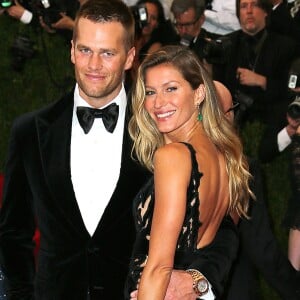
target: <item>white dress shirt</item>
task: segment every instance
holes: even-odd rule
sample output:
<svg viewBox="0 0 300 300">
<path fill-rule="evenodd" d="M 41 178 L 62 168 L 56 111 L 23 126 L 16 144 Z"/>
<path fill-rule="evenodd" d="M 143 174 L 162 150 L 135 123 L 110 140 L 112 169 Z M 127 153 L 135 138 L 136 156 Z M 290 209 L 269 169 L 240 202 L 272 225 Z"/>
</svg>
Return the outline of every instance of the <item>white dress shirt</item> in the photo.
<svg viewBox="0 0 300 300">
<path fill-rule="evenodd" d="M 109 104 L 114 102 L 119 105 L 119 118 L 115 129 L 113 133 L 108 132 L 105 128 L 103 124 L 102 118 L 95 118 L 94 123 L 88 134 L 85 134 L 78 121 L 76 110 L 77 106 L 86 106 L 90 107 L 86 101 L 81 98 L 79 94 L 78 86 L 77 84 L 74 93 L 74 105 L 72 125 L 71 144 L 71 178 L 78 205 L 85 225 L 88 232 L 92 236 L 114 191 L 118 181 L 120 172 L 123 136 L 124 128 L 126 105 L 127 102 L 125 88 L 123 86 L 118 96 L 112 101 Z"/>
<path fill-rule="evenodd" d="M 278 150 L 281 152 L 291 144 L 292 140 L 288 134 L 287 131 L 286 127 L 284 127 L 278 134 L 277 136 Z"/>
<path fill-rule="evenodd" d="M 25 24 L 29 24 L 31 21 L 33 17 L 33 14 L 29 11 L 25 9 L 20 19 L 21 22 Z"/>
</svg>

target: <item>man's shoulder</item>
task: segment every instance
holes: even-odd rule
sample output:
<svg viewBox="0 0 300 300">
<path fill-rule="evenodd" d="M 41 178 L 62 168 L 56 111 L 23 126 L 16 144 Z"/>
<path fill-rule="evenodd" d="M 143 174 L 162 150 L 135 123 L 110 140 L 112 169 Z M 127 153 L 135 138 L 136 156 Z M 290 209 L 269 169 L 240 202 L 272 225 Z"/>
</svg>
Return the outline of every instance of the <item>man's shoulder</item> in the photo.
<svg viewBox="0 0 300 300">
<path fill-rule="evenodd" d="M 47 120 L 49 122 L 55 118 L 56 118 L 60 111 L 61 112 L 67 109 L 71 109 L 72 106 L 73 108 L 73 92 L 69 92 L 60 99 L 57 101 L 51 103 L 41 108 L 39 108 L 33 111 L 27 112 L 17 117 L 16 118 L 13 123 L 13 128 L 18 129 L 18 128 L 22 128 L 24 129 L 31 125 L 35 123 L 36 118 L 39 118 Z"/>
<path fill-rule="evenodd" d="M 232 32 L 225 35 L 224 34 L 224 38 L 234 39 L 238 39 L 239 38 L 243 35 L 243 31 L 240 29 L 237 30 Z"/>
<path fill-rule="evenodd" d="M 295 40 L 288 36 L 283 35 L 279 33 L 273 32 L 268 32 L 268 37 L 269 45 L 275 50 L 274 53 L 282 53 L 282 55 L 286 55 L 289 57 L 294 57 L 297 53 L 296 45 L 297 45 Z"/>
</svg>

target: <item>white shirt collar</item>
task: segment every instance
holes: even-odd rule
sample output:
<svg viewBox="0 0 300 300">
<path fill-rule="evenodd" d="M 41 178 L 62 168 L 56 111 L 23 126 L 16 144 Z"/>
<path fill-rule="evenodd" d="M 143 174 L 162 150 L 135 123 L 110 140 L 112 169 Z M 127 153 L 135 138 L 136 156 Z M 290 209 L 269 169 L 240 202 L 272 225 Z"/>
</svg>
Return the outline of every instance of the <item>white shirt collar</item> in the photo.
<svg viewBox="0 0 300 300">
<path fill-rule="evenodd" d="M 104 108 L 107 106 L 112 103 L 117 103 L 115 104 L 119 105 L 119 115 L 122 116 L 125 114 L 127 102 L 126 92 L 123 84 L 122 83 L 122 87 L 118 95 L 113 99 L 106 105 L 100 108 Z M 82 106 L 91 107 L 91 105 L 90 105 L 80 96 L 79 91 L 78 82 L 75 87 L 74 94 L 74 110 L 76 110 L 77 106 Z"/>
</svg>

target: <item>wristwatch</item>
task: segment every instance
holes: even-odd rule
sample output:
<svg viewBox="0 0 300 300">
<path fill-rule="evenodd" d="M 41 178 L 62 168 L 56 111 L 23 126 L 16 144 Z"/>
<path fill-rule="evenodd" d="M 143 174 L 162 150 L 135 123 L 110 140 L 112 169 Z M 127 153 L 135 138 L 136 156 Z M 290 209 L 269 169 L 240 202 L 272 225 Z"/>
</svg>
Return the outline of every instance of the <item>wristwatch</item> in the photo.
<svg viewBox="0 0 300 300">
<path fill-rule="evenodd" d="M 197 270 L 193 269 L 189 269 L 185 271 L 190 274 L 192 276 L 193 282 L 193 287 L 194 291 L 198 296 L 202 296 L 206 294 L 207 293 L 209 289 L 209 285 L 208 281 L 204 276 L 202 273 Z"/>
</svg>

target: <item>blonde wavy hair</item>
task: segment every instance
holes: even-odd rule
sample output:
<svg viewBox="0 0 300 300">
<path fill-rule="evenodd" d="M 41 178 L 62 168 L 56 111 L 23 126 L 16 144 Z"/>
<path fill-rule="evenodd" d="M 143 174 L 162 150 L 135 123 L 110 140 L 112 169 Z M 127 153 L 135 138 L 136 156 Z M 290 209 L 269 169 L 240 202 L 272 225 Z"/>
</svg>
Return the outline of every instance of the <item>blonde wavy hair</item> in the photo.
<svg viewBox="0 0 300 300">
<path fill-rule="evenodd" d="M 129 123 L 129 133 L 134 142 L 133 149 L 139 162 L 153 172 L 153 157 L 156 150 L 160 147 L 165 144 L 163 136 L 158 130 L 155 123 L 150 116 L 144 107 L 145 93 L 145 75 L 148 69 L 161 64 L 168 64 L 173 66 L 181 73 L 183 77 L 191 86 L 195 91 L 202 83 L 205 87 L 206 95 L 204 100 L 199 107 L 199 111 L 203 116 L 203 127 L 207 135 L 220 152 L 225 156 L 227 172 L 229 177 L 229 189 L 230 197 L 228 213 L 236 212 L 240 216 L 247 216 L 249 197 L 255 198 L 249 186 L 249 182 L 251 177 L 247 161 L 243 153 L 243 149 L 241 141 L 233 125 L 225 116 L 220 105 L 215 86 L 210 76 L 196 56 L 193 51 L 183 46 L 164 46 L 157 51 L 147 56 L 140 66 L 138 72 L 135 86 L 133 91 L 132 100 L 132 110 L 133 114 Z"/>
</svg>

